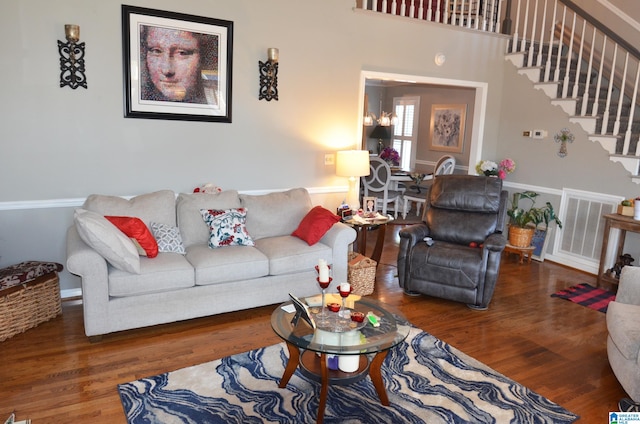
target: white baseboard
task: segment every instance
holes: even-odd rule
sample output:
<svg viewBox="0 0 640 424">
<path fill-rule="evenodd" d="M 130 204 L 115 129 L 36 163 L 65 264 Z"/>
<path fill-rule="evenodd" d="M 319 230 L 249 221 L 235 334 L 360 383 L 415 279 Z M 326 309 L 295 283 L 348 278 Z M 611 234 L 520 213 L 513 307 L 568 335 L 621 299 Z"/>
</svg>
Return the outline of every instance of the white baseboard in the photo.
<svg viewBox="0 0 640 424">
<path fill-rule="evenodd" d="M 68 299 L 82 296 L 82 290 L 79 288 L 75 288 L 73 289 L 67 289 L 61 290 L 61 298 L 64 299 Z"/>
</svg>

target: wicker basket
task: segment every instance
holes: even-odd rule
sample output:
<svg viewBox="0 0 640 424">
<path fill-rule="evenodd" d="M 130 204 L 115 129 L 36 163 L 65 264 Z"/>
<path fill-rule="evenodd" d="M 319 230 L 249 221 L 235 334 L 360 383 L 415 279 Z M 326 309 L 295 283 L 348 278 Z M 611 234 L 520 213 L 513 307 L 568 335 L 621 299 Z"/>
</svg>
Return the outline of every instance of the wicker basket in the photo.
<svg viewBox="0 0 640 424">
<path fill-rule="evenodd" d="M 528 247 L 531 245 L 533 236 L 536 228 L 524 228 L 513 226 L 509 226 L 509 244 L 516 247 Z"/>
<path fill-rule="evenodd" d="M 3 341 L 38 325 L 55 317 L 62 312 L 58 276 L 57 272 L 52 272 L 36 278 L 28 282 L 0 291 L 0 341 Z"/>
<path fill-rule="evenodd" d="M 362 296 L 372 294 L 374 289 L 377 262 L 358 253 L 349 253 L 348 274 L 348 281 L 351 286 L 353 294 Z"/>
</svg>

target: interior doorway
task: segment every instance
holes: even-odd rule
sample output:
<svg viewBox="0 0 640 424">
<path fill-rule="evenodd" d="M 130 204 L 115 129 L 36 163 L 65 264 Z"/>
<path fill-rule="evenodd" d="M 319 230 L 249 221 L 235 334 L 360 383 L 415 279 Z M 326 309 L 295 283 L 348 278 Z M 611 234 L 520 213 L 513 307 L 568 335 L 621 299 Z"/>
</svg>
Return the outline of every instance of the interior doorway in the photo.
<svg viewBox="0 0 640 424">
<path fill-rule="evenodd" d="M 393 95 L 381 95 L 380 93 L 406 92 L 408 87 L 437 90 L 467 91 L 471 94 L 463 101 L 468 103 L 467 122 L 464 139 L 464 148 L 457 158 L 456 172 L 475 174 L 475 165 L 481 157 L 487 97 L 487 84 L 483 82 L 447 79 L 423 76 L 378 72 L 374 71 L 362 71 L 361 75 L 359 108 L 360 112 L 361 148 L 369 151 L 373 154 L 377 153 L 380 140 L 370 139 L 369 136 L 375 127 L 375 122 L 372 127 L 364 126 L 364 116 L 367 111 L 379 116 L 382 112 L 393 112 Z M 437 158 L 442 152 L 433 151 L 427 147 L 431 136 L 431 110 L 429 96 L 422 94 L 426 101 L 421 101 L 420 126 L 418 141 L 419 147 L 412 149 L 412 157 L 410 162 L 417 172 L 431 172 Z M 368 97 L 368 104 L 365 105 L 365 97 Z"/>
</svg>

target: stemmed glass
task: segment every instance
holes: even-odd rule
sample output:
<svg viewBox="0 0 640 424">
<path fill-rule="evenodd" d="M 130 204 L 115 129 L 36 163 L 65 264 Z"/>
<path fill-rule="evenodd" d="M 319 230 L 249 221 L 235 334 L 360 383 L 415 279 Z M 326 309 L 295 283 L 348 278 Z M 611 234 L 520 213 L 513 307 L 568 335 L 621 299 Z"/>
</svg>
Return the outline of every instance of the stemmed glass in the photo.
<svg viewBox="0 0 640 424">
<path fill-rule="evenodd" d="M 320 313 L 316 314 L 316 319 L 317 319 L 316 323 L 320 325 L 325 325 L 329 324 L 330 314 L 326 310 L 325 296 L 326 290 L 332 282 L 332 277 L 328 277 L 328 281 L 321 281 L 319 275 L 316 280 L 321 288 L 322 298 L 322 309 Z M 316 269 L 319 273 L 319 266 L 315 266 Z M 332 269 L 329 265 L 329 271 Z"/>
<path fill-rule="evenodd" d="M 338 316 L 348 319 L 350 318 L 350 314 L 346 307 L 346 298 L 351 294 L 352 290 L 350 283 L 343 283 L 338 286 L 339 293 L 342 298 L 342 306 Z"/>
</svg>

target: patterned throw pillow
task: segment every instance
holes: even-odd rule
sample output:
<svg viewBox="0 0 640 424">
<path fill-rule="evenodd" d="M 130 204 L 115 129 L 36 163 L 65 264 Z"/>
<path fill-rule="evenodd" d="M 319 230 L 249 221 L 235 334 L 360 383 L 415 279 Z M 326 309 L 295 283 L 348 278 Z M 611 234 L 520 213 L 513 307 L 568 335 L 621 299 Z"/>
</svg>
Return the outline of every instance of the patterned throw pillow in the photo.
<svg viewBox="0 0 640 424">
<path fill-rule="evenodd" d="M 179 229 L 176 227 L 160 223 L 152 222 L 150 224 L 152 233 L 157 242 L 158 246 L 159 252 L 184 254 L 186 253 Z"/>
<path fill-rule="evenodd" d="M 246 230 L 246 208 L 233 208 L 235 209 L 217 210 L 200 209 L 200 211 L 205 223 L 209 226 L 210 232 L 209 242 L 208 244 L 210 248 L 214 248 L 233 245 L 254 246 L 255 244 L 253 240 Z"/>
</svg>

